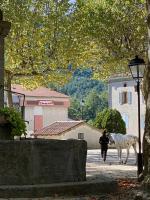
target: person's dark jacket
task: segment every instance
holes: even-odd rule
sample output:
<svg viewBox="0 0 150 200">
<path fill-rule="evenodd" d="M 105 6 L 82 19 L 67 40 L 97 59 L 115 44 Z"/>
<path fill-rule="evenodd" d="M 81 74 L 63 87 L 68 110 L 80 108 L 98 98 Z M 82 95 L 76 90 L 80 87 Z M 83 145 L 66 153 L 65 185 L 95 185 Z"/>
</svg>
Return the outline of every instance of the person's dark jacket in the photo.
<svg viewBox="0 0 150 200">
<path fill-rule="evenodd" d="M 105 135 L 103 136 L 101 136 L 99 140 L 99 144 L 100 143 L 102 148 L 107 149 L 108 148 L 109 138 Z"/>
</svg>

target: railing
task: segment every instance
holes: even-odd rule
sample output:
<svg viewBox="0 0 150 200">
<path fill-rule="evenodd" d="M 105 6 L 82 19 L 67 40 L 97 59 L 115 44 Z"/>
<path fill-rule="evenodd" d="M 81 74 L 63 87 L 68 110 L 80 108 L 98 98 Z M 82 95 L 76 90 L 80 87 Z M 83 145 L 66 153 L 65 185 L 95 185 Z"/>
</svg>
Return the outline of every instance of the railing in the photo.
<svg viewBox="0 0 150 200">
<path fill-rule="evenodd" d="M 13 94 L 16 94 L 18 96 L 23 96 L 23 102 L 21 107 L 19 103 L 18 105 L 21 109 L 20 108 L 22 118 L 24 119 L 24 116 L 25 112 L 24 114 L 25 108 L 25 94 L 17 92 L 12 91 L 7 89 L 4 89 L 4 91 L 9 92 Z M 28 122 L 28 121 L 27 120 L 27 122 Z"/>
</svg>

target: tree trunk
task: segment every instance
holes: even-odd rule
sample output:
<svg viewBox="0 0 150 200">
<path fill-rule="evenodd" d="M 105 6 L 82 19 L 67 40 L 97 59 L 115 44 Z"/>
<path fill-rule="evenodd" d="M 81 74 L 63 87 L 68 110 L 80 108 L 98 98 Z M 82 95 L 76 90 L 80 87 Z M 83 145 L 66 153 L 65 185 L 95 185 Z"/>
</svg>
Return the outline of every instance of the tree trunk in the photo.
<svg viewBox="0 0 150 200">
<path fill-rule="evenodd" d="M 143 86 L 145 97 L 146 108 L 145 125 L 144 137 L 143 141 L 143 145 L 144 163 L 144 182 L 147 189 L 150 189 L 150 0 L 146 0 L 147 14 L 148 18 L 147 16 L 148 35 L 148 63 L 144 79 L 144 86 Z"/>
</svg>

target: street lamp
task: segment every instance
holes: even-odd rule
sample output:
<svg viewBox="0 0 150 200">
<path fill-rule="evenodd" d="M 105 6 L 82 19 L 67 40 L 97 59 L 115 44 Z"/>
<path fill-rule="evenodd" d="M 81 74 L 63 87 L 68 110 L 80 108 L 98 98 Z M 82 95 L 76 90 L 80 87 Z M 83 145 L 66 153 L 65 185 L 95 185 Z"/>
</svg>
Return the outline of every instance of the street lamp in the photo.
<svg viewBox="0 0 150 200">
<path fill-rule="evenodd" d="M 80 103 L 81 107 L 81 118 L 83 121 L 83 113 L 84 101 L 82 98 Z"/>
<path fill-rule="evenodd" d="M 131 72 L 131 74 L 133 78 L 137 83 L 137 87 L 138 103 L 138 135 L 139 151 L 137 157 L 138 161 L 137 165 L 138 169 L 137 174 L 138 172 L 138 176 L 142 173 L 143 169 L 143 158 L 141 150 L 141 134 L 140 117 L 140 83 L 143 77 L 144 72 L 145 68 L 145 64 L 144 60 L 138 57 L 138 56 L 134 56 L 136 57 L 130 61 L 128 65 Z"/>
</svg>

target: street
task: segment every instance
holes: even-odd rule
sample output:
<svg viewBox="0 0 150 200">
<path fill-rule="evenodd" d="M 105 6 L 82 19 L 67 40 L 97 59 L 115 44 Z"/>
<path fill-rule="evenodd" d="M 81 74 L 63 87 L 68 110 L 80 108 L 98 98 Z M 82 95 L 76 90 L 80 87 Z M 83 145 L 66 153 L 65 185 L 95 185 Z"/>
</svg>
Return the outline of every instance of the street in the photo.
<svg viewBox="0 0 150 200">
<path fill-rule="evenodd" d="M 86 171 L 87 173 L 87 180 L 93 180 L 111 178 L 115 178 L 113 179 L 120 178 L 136 178 L 137 176 L 137 166 L 135 165 L 136 161 L 136 158 L 133 150 L 131 147 L 127 164 L 119 164 L 118 160 L 117 151 L 116 149 L 110 149 L 108 150 L 106 162 L 104 163 L 101 157 L 100 150 L 101 149 L 92 150 L 88 150 L 87 157 Z M 125 160 L 126 155 L 126 151 L 124 148 L 122 155 L 123 160 Z"/>
</svg>

